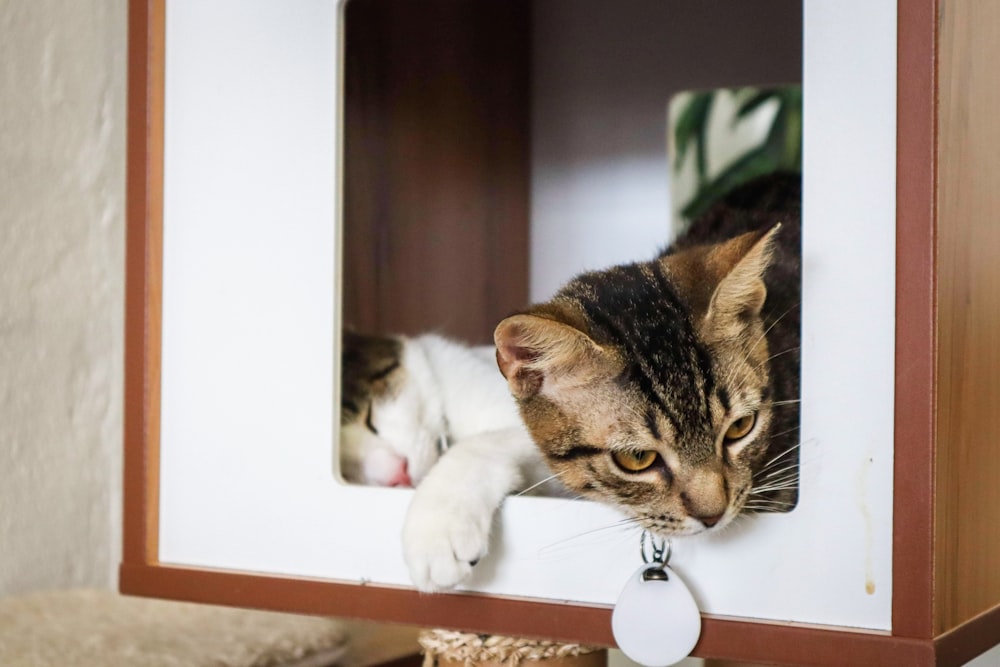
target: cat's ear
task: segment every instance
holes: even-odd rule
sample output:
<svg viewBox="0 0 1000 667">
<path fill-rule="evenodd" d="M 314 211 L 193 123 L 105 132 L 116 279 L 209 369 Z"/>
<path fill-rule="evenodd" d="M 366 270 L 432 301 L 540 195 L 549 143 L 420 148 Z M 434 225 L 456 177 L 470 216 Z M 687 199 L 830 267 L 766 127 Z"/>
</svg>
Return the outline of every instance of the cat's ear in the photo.
<svg viewBox="0 0 1000 667">
<path fill-rule="evenodd" d="M 727 268 L 719 281 L 711 297 L 704 321 L 718 327 L 745 321 L 746 317 L 759 315 L 767 296 L 764 275 L 772 260 L 775 240 L 781 227 L 780 223 L 764 233 L 754 232 L 742 235 L 714 248 L 710 254 L 710 263 Z"/>
<path fill-rule="evenodd" d="M 611 372 L 613 365 L 612 355 L 602 348 L 583 332 L 567 323 L 536 314 L 517 314 L 504 319 L 496 328 L 494 334 L 498 367 L 508 381 L 512 393 L 519 398 L 527 398 L 539 392 L 546 383 L 563 388 L 587 384 L 599 376 Z"/>
</svg>

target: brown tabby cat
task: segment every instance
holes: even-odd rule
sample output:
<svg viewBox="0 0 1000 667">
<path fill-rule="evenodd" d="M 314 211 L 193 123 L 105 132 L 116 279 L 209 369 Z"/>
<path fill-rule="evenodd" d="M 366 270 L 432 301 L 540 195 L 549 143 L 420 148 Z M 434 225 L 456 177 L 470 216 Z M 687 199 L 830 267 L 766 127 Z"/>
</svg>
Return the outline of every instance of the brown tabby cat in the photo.
<svg viewBox="0 0 1000 667">
<path fill-rule="evenodd" d="M 657 259 L 580 275 L 565 286 L 552 300 L 505 319 L 496 328 L 497 359 L 535 443 L 563 484 L 583 495 L 619 506 L 629 512 L 641 526 L 663 536 L 692 534 L 725 526 L 742 511 L 789 511 L 796 503 L 799 381 L 800 221 L 800 186 L 797 176 L 773 175 L 739 188 L 717 204 Z"/>
</svg>

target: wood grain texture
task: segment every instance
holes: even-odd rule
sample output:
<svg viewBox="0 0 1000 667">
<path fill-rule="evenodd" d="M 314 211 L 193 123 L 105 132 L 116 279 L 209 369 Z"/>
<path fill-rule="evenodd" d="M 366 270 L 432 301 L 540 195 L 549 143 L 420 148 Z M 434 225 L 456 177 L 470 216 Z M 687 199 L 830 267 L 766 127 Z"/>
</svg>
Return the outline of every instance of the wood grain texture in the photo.
<svg viewBox="0 0 1000 667">
<path fill-rule="evenodd" d="M 1000 3 L 963 1 L 942 1 L 939 47 L 939 87 L 937 239 L 938 311 L 937 407 L 935 612 L 937 633 L 942 633 L 1000 603 L 1000 218 Z"/>
<path fill-rule="evenodd" d="M 123 561 L 127 563 L 153 563 L 158 557 L 160 395 L 164 106 L 165 0 L 131 0 L 129 4 L 127 154 L 126 191 L 126 255 L 124 421 Z"/>
<path fill-rule="evenodd" d="M 492 342 L 492 330 L 503 317 L 528 303 L 528 280 L 530 15 L 527 1 L 473 2 L 466 0 L 353 0 L 346 5 L 345 36 L 343 260 L 343 311 L 345 324 L 359 331 L 414 334 L 434 330 L 474 342 Z"/>
</svg>

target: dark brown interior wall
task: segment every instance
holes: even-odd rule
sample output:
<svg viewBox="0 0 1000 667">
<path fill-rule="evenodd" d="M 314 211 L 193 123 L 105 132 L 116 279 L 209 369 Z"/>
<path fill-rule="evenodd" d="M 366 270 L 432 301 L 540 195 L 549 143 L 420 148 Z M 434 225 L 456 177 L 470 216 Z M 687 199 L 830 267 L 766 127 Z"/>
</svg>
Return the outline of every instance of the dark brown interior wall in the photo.
<svg viewBox="0 0 1000 667">
<path fill-rule="evenodd" d="M 343 251 L 343 322 L 358 331 L 413 334 L 433 329 L 472 342 L 491 342 L 493 327 L 501 318 L 527 303 L 528 287 L 530 8 L 526 0 L 491 2 L 460 0 L 349 0 L 345 12 L 345 83 Z"/>
</svg>

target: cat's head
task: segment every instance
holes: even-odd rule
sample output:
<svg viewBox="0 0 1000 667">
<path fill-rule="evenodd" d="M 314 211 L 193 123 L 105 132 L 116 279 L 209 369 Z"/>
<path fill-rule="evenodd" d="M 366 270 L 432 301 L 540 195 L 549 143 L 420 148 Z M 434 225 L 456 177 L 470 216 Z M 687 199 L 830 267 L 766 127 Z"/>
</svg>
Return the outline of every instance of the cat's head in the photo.
<svg viewBox="0 0 1000 667">
<path fill-rule="evenodd" d="M 442 411 L 434 395 L 426 391 L 420 381 L 427 362 L 418 343 L 409 338 L 358 334 L 345 329 L 342 340 L 341 381 L 340 471 L 346 481 L 379 486 L 411 486 L 419 482 L 437 458 L 439 438 L 444 429 Z"/>
<path fill-rule="evenodd" d="M 503 320 L 495 330 L 498 364 L 520 406 L 522 416 L 549 465 L 565 485 L 583 495 L 616 505 L 634 516 L 643 527 L 664 536 L 691 534 L 726 525 L 741 511 L 768 448 L 772 412 L 767 343 L 761 312 L 767 294 L 763 276 L 771 259 L 776 228 L 766 233 L 752 232 L 718 245 L 694 247 L 650 261 L 582 275 L 568 283 L 553 300 Z"/>
</svg>

